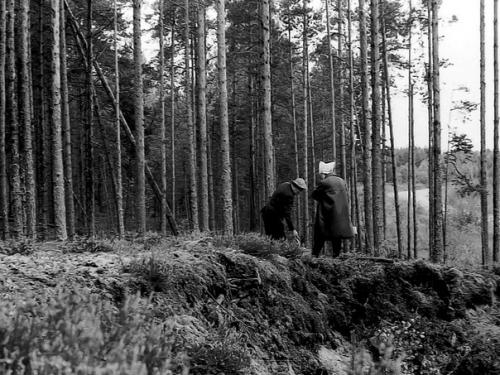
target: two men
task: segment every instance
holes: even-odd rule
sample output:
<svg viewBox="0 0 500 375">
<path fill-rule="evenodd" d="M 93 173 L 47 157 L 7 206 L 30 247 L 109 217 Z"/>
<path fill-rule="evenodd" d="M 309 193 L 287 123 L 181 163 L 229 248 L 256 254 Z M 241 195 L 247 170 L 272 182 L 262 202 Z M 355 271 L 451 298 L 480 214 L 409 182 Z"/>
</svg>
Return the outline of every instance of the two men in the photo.
<svg viewBox="0 0 500 375">
<path fill-rule="evenodd" d="M 311 196 L 314 200 L 318 202 L 314 227 L 312 256 L 319 256 L 326 240 L 332 242 L 334 258 L 340 254 L 343 239 L 351 238 L 355 235 L 350 219 L 347 187 L 345 181 L 334 173 L 335 167 L 335 162 L 328 163 L 320 162 L 319 169 L 321 180 Z M 305 182 L 302 178 L 280 184 L 275 191 L 267 204 L 261 211 L 266 234 L 274 239 L 286 239 L 284 221 L 288 225 L 288 229 L 292 232 L 294 237 L 298 237 L 297 232 L 294 228 L 291 215 L 295 195 L 308 188 Z"/>
</svg>

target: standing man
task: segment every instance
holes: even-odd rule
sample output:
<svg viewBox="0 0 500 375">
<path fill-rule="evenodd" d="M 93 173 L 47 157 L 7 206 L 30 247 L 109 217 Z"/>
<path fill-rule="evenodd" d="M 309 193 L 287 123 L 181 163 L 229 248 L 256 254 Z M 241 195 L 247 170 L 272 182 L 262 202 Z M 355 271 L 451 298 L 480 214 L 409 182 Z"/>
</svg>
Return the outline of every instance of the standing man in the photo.
<svg viewBox="0 0 500 375">
<path fill-rule="evenodd" d="M 265 229 L 265 233 L 273 239 L 285 239 L 285 221 L 289 229 L 293 234 L 294 238 L 298 238 L 298 233 L 294 228 L 291 216 L 291 212 L 294 204 L 294 197 L 302 191 L 307 190 L 307 186 L 303 178 L 297 178 L 290 182 L 281 183 L 273 193 L 268 203 L 262 208 L 261 212 Z"/>
<path fill-rule="evenodd" d="M 354 230 L 350 221 L 349 202 L 346 183 L 341 177 L 334 175 L 335 166 L 335 162 L 327 163 L 319 162 L 319 172 L 321 180 L 316 188 L 312 193 L 312 198 L 318 202 L 316 217 L 314 228 L 313 248 L 312 252 L 313 256 L 319 256 L 326 240 L 332 241 L 333 257 L 337 257 L 340 253 L 342 246 L 342 240 L 354 237 Z"/>
</svg>

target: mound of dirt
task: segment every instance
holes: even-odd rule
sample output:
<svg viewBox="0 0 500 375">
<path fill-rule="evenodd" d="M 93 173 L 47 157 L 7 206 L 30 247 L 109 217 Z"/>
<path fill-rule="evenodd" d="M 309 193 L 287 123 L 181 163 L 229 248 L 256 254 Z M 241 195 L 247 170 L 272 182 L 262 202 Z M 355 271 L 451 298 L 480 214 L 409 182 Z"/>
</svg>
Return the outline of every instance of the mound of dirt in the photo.
<svg viewBox="0 0 500 375">
<path fill-rule="evenodd" d="M 37 250 L 29 256 L 1 256 L 0 271 L 4 276 L 0 284 L 1 298 L 13 298 L 28 290 L 56 288 L 68 284 L 82 284 L 92 293 L 98 293 L 120 307 L 128 294 L 140 293 L 157 321 L 169 320 L 175 335 L 174 352 L 188 354 L 191 374 L 366 374 L 370 373 L 419 374 L 451 373 L 456 374 L 500 374 L 500 311 L 497 300 L 500 296 L 500 276 L 494 272 L 473 272 L 421 262 L 380 261 L 347 256 L 341 259 L 313 258 L 296 250 L 279 253 L 285 247 L 254 238 L 245 238 L 245 247 L 240 249 L 237 242 L 210 238 L 161 240 L 148 251 L 119 251 L 112 253 L 65 253 L 56 248 Z M 251 249 L 252 255 L 245 253 L 245 249 Z"/>
</svg>

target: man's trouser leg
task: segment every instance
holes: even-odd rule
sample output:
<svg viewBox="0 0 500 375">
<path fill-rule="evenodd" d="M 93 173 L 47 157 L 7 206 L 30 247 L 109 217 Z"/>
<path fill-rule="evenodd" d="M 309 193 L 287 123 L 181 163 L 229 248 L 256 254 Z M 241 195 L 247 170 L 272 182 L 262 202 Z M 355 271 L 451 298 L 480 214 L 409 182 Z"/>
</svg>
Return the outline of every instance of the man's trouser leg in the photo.
<svg viewBox="0 0 500 375">
<path fill-rule="evenodd" d="M 314 228 L 313 246 L 312 253 L 313 256 L 318 257 L 320 254 L 325 242 L 325 239 L 319 229 Z"/>
<path fill-rule="evenodd" d="M 262 217 L 264 222 L 265 234 L 269 236 L 273 239 L 281 239 L 285 238 L 285 234 L 284 227 L 282 220 L 276 213 L 272 207 L 267 206 L 262 209 Z"/>
<path fill-rule="evenodd" d="M 342 248 L 342 239 L 340 238 L 333 238 L 331 242 L 332 242 L 333 256 L 334 258 L 339 256 Z"/>
</svg>

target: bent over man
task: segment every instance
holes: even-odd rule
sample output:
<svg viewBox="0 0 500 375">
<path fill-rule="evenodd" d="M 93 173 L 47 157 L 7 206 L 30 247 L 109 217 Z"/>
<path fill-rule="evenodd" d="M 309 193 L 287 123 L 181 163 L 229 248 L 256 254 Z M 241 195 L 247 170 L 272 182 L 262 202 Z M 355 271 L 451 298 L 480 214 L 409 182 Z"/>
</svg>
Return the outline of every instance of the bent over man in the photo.
<svg viewBox="0 0 500 375">
<path fill-rule="evenodd" d="M 302 191 L 307 189 L 307 186 L 303 178 L 298 178 L 290 182 L 285 182 L 280 184 L 273 193 L 268 203 L 262 208 L 261 212 L 264 224 L 265 233 L 273 239 L 285 239 L 285 221 L 289 231 L 293 232 L 293 236 L 297 238 L 298 234 L 293 225 L 291 214 L 294 202 L 294 197 Z"/>
<path fill-rule="evenodd" d="M 333 255 L 335 257 L 340 254 L 343 239 L 348 239 L 354 237 L 354 231 L 350 219 L 348 193 L 346 183 L 341 177 L 335 175 L 334 171 L 335 167 L 335 162 L 328 163 L 320 162 L 319 167 L 319 172 L 321 180 L 316 188 L 312 193 L 312 198 L 318 202 L 314 229 L 313 248 L 312 252 L 313 256 L 319 256 L 326 240 L 332 241 Z"/>
</svg>

